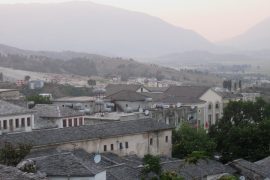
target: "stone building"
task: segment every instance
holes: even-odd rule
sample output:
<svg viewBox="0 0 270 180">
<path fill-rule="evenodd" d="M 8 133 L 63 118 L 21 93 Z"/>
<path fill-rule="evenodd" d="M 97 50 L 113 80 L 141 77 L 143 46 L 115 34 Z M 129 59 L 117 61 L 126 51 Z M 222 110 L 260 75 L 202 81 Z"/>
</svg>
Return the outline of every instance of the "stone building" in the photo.
<svg viewBox="0 0 270 180">
<path fill-rule="evenodd" d="M 77 111 L 67 107 L 63 107 L 58 105 L 42 104 L 38 104 L 31 110 L 35 111 L 34 127 L 32 128 L 37 129 L 58 128 L 75 127 L 84 125 L 84 113 Z"/>
<path fill-rule="evenodd" d="M 8 134 L 0 136 L 0 141 L 10 142 L 14 144 L 21 143 L 30 143 L 33 145 L 33 149 L 37 149 L 49 147 L 55 147 L 62 150 L 72 150 L 75 148 L 80 148 L 89 153 L 110 152 L 117 154 L 120 156 L 131 155 L 135 155 L 142 157 L 147 154 L 158 155 L 171 156 L 172 142 L 172 132 L 173 126 L 150 119 L 141 119 L 143 120 L 124 121 L 92 125 L 88 125 L 77 127 L 73 127 L 58 129 L 37 130 L 30 132 L 12 134 Z"/>
<path fill-rule="evenodd" d="M 32 129 L 34 125 L 34 115 L 33 111 L 31 111 L 25 108 L 9 103 L 5 101 L 0 100 L 0 134 L 6 133 L 21 132 L 25 132 L 32 131 Z"/>
</svg>

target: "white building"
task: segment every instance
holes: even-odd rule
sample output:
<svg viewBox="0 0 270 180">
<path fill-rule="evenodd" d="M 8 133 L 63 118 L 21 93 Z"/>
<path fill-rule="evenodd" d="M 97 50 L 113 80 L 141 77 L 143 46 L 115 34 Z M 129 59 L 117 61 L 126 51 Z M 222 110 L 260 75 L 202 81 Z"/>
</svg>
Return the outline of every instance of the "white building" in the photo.
<svg viewBox="0 0 270 180">
<path fill-rule="evenodd" d="M 31 111 L 25 108 L 9 103 L 5 101 L 0 100 L 0 134 L 6 133 L 21 132 L 27 132 L 32 131 L 32 129 L 34 125 L 34 115 L 33 111 Z"/>
</svg>

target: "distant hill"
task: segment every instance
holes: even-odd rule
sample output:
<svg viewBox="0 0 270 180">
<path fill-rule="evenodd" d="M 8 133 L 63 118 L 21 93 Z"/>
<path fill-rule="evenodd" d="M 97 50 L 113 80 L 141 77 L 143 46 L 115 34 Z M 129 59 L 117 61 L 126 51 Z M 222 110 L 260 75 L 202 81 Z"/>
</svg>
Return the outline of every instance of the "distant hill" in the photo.
<svg viewBox="0 0 270 180">
<path fill-rule="evenodd" d="M 25 49 L 35 50 L 58 51 L 69 50 L 73 51 L 84 52 L 126 57 L 158 56 L 164 54 L 194 50 L 209 50 L 215 48 L 214 45 L 195 32 L 179 27 L 174 26 L 158 18 L 145 14 L 93 3 L 89 2 L 67 2 L 65 3 L 39 4 L 28 4 L 0 5 L 0 20 L 1 24 L 0 33 L 0 43 L 7 44 Z"/>
<path fill-rule="evenodd" d="M 110 57 L 93 54 L 70 52 L 64 52 L 28 51 L 3 45 L 0 45 L 0 66 L 10 68 L 29 71 L 37 72 L 80 75 L 83 76 L 96 76 L 109 77 L 119 75 L 126 79 L 130 77 L 162 77 L 167 79 L 171 79 L 179 81 L 207 84 L 211 85 L 221 83 L 220 79 L 214 76 L 198 73 L 200 72 L 180 72 L 174 69 L 160 66 L 153 64 L 148 64 L 140 63 L 132 59 L 125 59 L 118 57 Z"/>
<path fill-rule="evenodd" d="M 248 30 L 244 33 L 240 35 L 221 43 L 221 44 L 234 47 L 239 49 L 246 50 L 262 50 L 266 49 L 270 50 L 270 16 L 269 18 L 254 26 Z"/>
<path fill-rule="evenodd" d="M 229 53 L 212 53 L 205 51 L 190 51 L 181 53 L 177 53 L 169 54 L 157 57 L 152 59 L 150 62 L 154 62 L 161 65 L 168 66 L 190 65 L 199 64 L 214 64 L 212 63 L 219 64 L 254 64 L 257 62 L 259 66 L 261 62 L 264 62 L 264 64 L 269 64 L 270 56 L 270 50 L 261 50 L 259 51 L 236 51 Z"/>
</svg>

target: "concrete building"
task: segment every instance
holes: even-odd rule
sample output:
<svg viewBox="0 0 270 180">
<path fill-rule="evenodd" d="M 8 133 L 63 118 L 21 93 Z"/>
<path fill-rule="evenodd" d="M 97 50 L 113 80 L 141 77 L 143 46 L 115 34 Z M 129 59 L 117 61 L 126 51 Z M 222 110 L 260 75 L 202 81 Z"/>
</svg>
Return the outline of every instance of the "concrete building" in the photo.
<svg viewBox="0 0 270 180">
<path fill-rule="evenodd" d="M 29 89 L 33 89 L 32 90 L 36 89 L 40 89 L 44 87 L 44 81 L 42 80 L 31 80 L 33 81 L 29 81 L 28 85 Z"/>
<path fill-rule="evenodd" d="M 58 128 L 75 127 L 84 125 L 84 113 L 77 111 L 67 107 L 58 106 L 58 105 L 41 104 L 37 104 L 32 110 L 35 111 L 34 126 L 33 128 L 36 129 Z"/>
<path fill-rule="evenodd" d="M 141 109 L 146 109 L 150 107 L 151 107 L 151 103 L 152 99 L 149 101 L 148 102 L 149 97 L 144 95 L 140 93 L 129 90 L 122 90 L 120 91 L 105 97 L 105 100 L 109 101 L 115 104 L 114 108 L 115 108 L 114 110 L 118 112 L 138 112 L 140 108 Z"/>
<path fill-rule="evenodd" d="M 95 102 L 96 98 L 95 97 L 87 96 L 81 96 L 77 97 L 66 97 L 55 99 L 52 101 L 54 105 L 55 104 L 63 107 L 67 107 L 72 108 L 76 110 L 80 110 L 84 112 L 90 114 L 94 114 L 92 113 L 97 112 L 97 107 L 95 106 Z"/>
<path fill-rule="evenodd" d="M 211 126 L 209 125 L 215 124 L 218 119 L 223 116 L 223 109 L 222 96 L 215 92 L 215 91 L 208 87 L 198 86 L 173 86 L 168 88 L 168 90 L 164 92 L 164 94 L 165 98 L 161 99 L 160 102 L 164 101 L 165 102 L 170 102 L 175 104 L 175 105 L 179 104 L 192 107 L 192 108 L 197 109 L 197 118 L 198 124 L 207 129 Z"/>
<path fill-rule="evenodd" d="M 33 111 L 31 111 L 25 108 L 9 103 L 5 101 L 0 100 L 0 134 L 8 133 L 21 132 L 27 132 L 32 131 L 32 129 L 34 125 L 34 115 Z"/>
<path fill-rule="evenodd" d="M 0 136 L 0 141 L 9 142 L 13 144 L 23 143 L 27 144 L 30 143 L 33 145 L 33 149 L 37 149 L 53 147 L 63 150 L 73 150 L 76 148 L 84 149 L 87 153 L 95 153 L 110 152 L 120 156 L 133 155 L 137 155 L 138 157 L 142 157 L 147 154 L 157 155 L 161 155 L 169 157 L 171 156 L 172 144 L 172 132 L 173 126 L 150 119 L 141 119 L 143 120 L 124 121 L 92 125 L 88 125 L 77 127 L 72 127 L 59 129 L 37 130 L 30 132 L 11 134 L 7 134 Z"/>
</svg>

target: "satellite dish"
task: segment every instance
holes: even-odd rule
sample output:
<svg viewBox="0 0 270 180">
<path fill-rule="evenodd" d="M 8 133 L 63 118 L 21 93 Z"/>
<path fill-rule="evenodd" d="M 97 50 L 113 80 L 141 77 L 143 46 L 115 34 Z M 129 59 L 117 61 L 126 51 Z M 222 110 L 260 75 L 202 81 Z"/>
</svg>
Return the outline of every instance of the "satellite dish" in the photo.
<svg viewBox="0 0 270 180">
<path fill-rule="evenodd" d="M 239 178 L 240 180 L 244 180 L 247 179 L 243 176 L 240 176 Z"/>
<path fill-rule="evenodd" d="M 94 157 L 94 161 L 97 165 L 101 160 L 101 155 L 100 154 L 96 154 Z"/>
<path fill-rule="evenodd" d="M 144 114 L 145 112 L 145 116 L 148 116 L 149 114 L 149 110 L 145 110 Z"/>
</svg>

